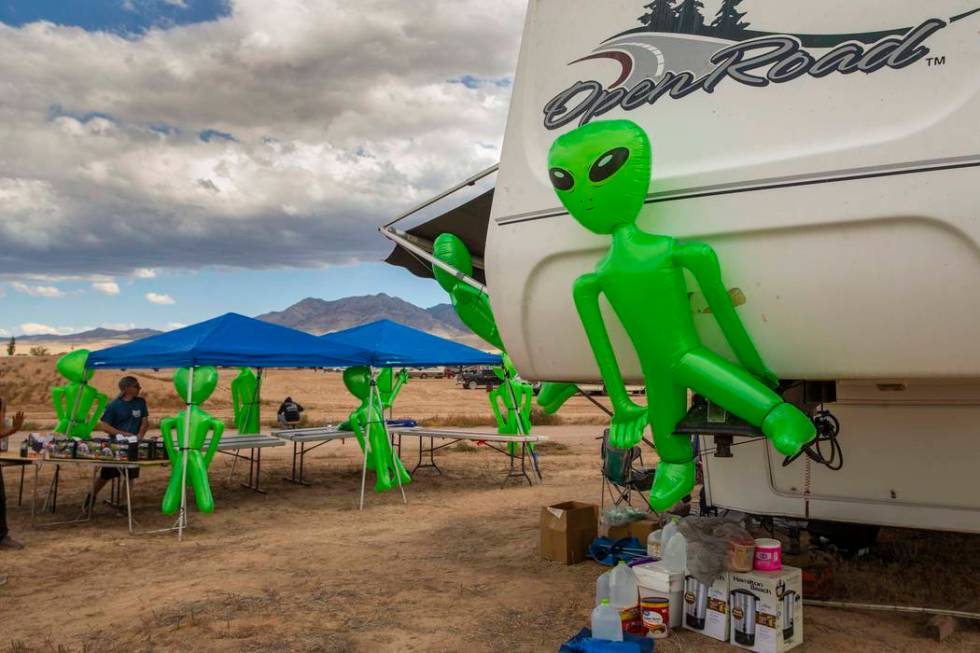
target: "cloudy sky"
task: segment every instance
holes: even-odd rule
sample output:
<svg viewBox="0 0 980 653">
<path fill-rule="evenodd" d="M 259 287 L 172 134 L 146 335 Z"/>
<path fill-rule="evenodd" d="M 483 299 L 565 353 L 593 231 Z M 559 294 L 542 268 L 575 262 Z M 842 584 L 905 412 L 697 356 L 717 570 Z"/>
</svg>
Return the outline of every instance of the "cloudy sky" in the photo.
<svg viewBox="0 0 980 653">
<path fill-rule="evenodd" d="M 390 247 L 376 232 L 377 224 L 498 160 L 526 0 L 87 0 L 0 0 L 0 335 L 75 330 L 94 326 L 167 328 L 231 310 L 252 314 L 283 307 L 305 296 L 333 297 L 386 291 L 426 306 L 445 300 L 435 284 L 378 263 Z"/>
</svg>

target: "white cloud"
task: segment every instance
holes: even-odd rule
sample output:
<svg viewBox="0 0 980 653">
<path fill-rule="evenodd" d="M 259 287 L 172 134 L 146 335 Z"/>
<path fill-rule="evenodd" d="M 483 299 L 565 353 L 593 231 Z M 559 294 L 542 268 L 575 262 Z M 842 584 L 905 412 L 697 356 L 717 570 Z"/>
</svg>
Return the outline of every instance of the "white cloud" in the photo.
<svg viewBox="0 0 980 653">
<path fill-rule="evenodd" d="M 68 335 L 77 331 L 71 327 L 59 327 L 38 323 L 24 323 L 20 325 L 20 332 L 25 335 Z"/>
<path fill-rule="evenodd" d="M 166 330 L 173 330 L 182 328 L 188 325 L 184 323 L 180 322 L 168 322 Z"/>
<path fill-rule="evenodd" d="M 106 323 L 103 323 L 100 325 L 102 328 L 120 331 L 124 331 L 133 329 L 138 328 L 136 324 L 132 322 L 128 323 L 119 323 L 110 322 Z"/>
<path fill-rule="evenodd" d="M 175 303 L 175 301 L 170 295 L 153 292 L 148 292 L 144 295 L 148 301 L 155 304 L 167 305 Z"/>
<path fill-rule="evenodd" d="M 121 293 L 118 284 L 114 281 L 98 281 L 92 283 L 92 288 L 103 294 L 112 296 Z"/>
<path fill-rule="evenodd" d="M 13 289 L 21 293 L 36 297 L 55 298 L 62 298 L 66 294 L 58 288 L 53 286 L 29 285 L 22 282 L 15 281 L 10 284 Z"/>
<path fill-rule="evenodd" d="M 143 279 L 151 279 L 156 278 L 157 274 L 156 270 L 149 268 L 138 268 L 133 271 L 132 276 L 136 278 Z"/>
<path fill-rule="evenodd" d="M 376 232 L 376 224 L 496 161 L 511 92 L 505 81 L 514 69 L 526 1 L 444 0 L 235 1 L 232 14 L 219 20 L 150 31 L 136 39 L 37 22 L 16 29 L 0 25 L 0 76 L 8 90 L 0 114 L 4 130 L 4 163 L 0 167 L 0 239 L 18 244 L 6 264 L 25 273 L 131 275 L 135 268 L 193 269 L 213 265 L 242 266 L 320 265 L 378 258 L 389 246 Z M 489 83 L 460 84 L 465 75 Z"/>
<path fill-rule="evenodd" d="M 0 336 L 1 336 L 5 337 L 10 335 L 10 332 L 5 329 L 1 328 L 0 329 Z"/>
</svg>

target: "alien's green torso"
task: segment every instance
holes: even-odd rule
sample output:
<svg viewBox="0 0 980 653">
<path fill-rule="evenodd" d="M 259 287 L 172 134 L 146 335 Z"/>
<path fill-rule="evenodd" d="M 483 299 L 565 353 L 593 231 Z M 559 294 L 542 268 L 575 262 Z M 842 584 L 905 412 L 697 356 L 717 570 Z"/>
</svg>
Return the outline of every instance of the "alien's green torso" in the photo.
<svg viewBox="0 0 980 653">
<path fill-rule="evenodd" d="M 622 226 L 614 233 L 612 246 L 595 268 L 600 287 L 629 336 L 646 371 L 647 366 L 670 366 L 682 355 L 700 343 L 693 321 L 684 273 L 673 258 L 676 241 L 672 238 L 646 233 L 632 226 Z M 672 334 L 671 338 L 661 337 L 667 328 Z M 637 301 L 638 289 L 647 300 Z"/>
<path fill-rule="evenodd" d="M 208 434 L 214 426 L 219 421 L 196 405 L 190 407 L 190 437 L 187 446 L 193 449 L 201 449 L 207 439 Z M 185 430 L 186 410 L 178 412 L 176 416 L 170 419 L 176 431 L 176 444 L 178 448 L 184 446 L 185 440 Z"/>
</svg>

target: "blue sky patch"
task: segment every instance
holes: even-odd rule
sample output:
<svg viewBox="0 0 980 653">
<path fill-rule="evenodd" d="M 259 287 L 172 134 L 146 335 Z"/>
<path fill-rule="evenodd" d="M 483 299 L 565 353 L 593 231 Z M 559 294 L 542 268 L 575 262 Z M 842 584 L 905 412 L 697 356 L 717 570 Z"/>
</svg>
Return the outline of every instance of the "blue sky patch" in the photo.
<svg viewBox="0 0 980 653">
<path fill-rule="evenodd" d="M 205 142 L 218 141 L 238 141 L 232 134 L 209 128 L 204 130 L 199 133 L 199 139 Z"/>
<path fill-rule="evenodd" d="M 460 84 L 470 89 L 476 89 L 487 86 L 495 86 L 503 88 L 509 88 L 512 84 L 512 80 L 510 77 L 492 78 L 482 78 L 467 74 L 447 81 L 452 84 Z"/>
<path fill-rule="evenodd" d="M 166 28 L 181 25 L 212 21 L 231 14 L 230 0 L 88 0 L 81 2 L 66 0 L 0 0 L 0 22 L 16 27 L 42 20 L 61 25 L 80 27 L 88 31 L 105 31 L 127 36 L 138 36 L 152 28 Z"/>
</svg>

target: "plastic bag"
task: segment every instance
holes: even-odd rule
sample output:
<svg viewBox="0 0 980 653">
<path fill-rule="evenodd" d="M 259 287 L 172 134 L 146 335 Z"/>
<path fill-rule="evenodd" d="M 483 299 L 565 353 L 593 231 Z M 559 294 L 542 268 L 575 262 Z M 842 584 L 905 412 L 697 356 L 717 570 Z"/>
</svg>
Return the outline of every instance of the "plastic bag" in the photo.
<svg viewBox="0 0 980 653">
<path fill-rule="evenodd" d="M 723 518 L 706 518 L 690 516 L 680 520 L 679 531 L 687 539 L 687 568 L 689 574 L 705 585 L 710 585 L 728 569 L 730 556 L 734 543 L 742 544 L 748 541 L 754 541 L 749 534 L 739 523 Z"/>
<path fill-rule="evenodd" d="M 642 519 L 647 515 L 645 513 L 630 506 L 624 506 L 620 505 L 607 508 L 603 513 L 602 519 L 604 524 L 611 526 L 619 526 Z"/>
</svg>

